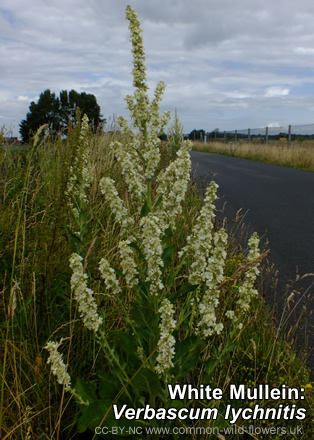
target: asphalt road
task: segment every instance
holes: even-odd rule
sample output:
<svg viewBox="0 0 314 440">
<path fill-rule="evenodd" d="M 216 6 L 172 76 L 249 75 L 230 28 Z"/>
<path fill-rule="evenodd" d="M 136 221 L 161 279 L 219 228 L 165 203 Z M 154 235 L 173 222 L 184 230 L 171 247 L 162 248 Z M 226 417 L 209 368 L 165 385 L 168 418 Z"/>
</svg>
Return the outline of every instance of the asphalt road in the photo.
<svg viewBox="0 0 314 440">
<path fill-rule="evenodd" d="M 256 231 L 263 239 L 263 243 L 268 239 L 271 252 L 269 259 L 278 271 L 278 285 L 276 290 L 280 309 L 285 291 L 289 293 L 295 288 L 303 289 L 298 298 L 301 298 L 298 313 L 306 304 L 309 316 L 314 310 L 314 281 L 314 277 L 309 277 L 296 284 L 290 284 L 296 277 L 297 272 L 301 275 L 308 273 L 314 273 L 314 173 L 231 157 L 204 153 L 191 152 L 192 166 L 197 177 L 205 185 L 214 179 L 219 186 L 218 192 L 219 200 L 216 204 L 219 211 L 224 206 L 223 214 L 218 215 L 227 217 L 230 225 L 240 207 L 245 215 L 244 220 L 250 233 Z M 314 317 L 310 316 L 307 322 L 307 332 L 310 336 L 309 351 L 313 350 L 314 342 L 313 331 Z M 266 294 L 267 301 L 271 303 L 274 295 L 274 290 L 270 288 Z M 314 353 L 312 353 L 310 364 L 314 367 Z M 291 286 L 289 291 L 287 284 Z"/>
</svg>

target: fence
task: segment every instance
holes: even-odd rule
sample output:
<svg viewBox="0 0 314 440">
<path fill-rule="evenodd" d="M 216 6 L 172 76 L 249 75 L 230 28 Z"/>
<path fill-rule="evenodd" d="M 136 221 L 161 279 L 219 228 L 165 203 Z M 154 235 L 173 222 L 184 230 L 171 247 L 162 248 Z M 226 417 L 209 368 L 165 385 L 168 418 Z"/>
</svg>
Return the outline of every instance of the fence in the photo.
<svg viewBox="0 0 314 440">
<path fill-rule="evenodd" d="M 292 139 L 301 141 L 307 139 L 314 139 L 314 124 L 308 124 L 306 125 L 270 126 L 261 128 L 236 130 L 220 132 L 218 129 L 211 132 L 205 132 L 205 130 L 194 130 L 187 137 L 192 140 L 199 140 L 205 142 L 219 141 L 228 142 L 239 142 L 244 140 L 250 143 L 253 142 L 258 142 L 267 144 L 271 140 L 287 142 L 290 147 Z"/>
</svg>

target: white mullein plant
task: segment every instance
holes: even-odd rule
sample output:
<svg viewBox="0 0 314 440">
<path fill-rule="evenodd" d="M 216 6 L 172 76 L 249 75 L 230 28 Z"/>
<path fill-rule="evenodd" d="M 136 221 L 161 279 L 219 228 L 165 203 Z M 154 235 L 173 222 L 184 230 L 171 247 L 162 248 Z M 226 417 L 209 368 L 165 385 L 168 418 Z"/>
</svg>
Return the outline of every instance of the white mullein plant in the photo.
<svg viewBox="0 0 314 440">
<path fill-rule="evenodd" d="M 193 261 L 190 267 L 189 282 L 192 284 L 200 284 L 206 281 L 205 275 L 208 264 L 208 260 L 212 254 L 213 222 L 215 215 L 214 210 L 215 206 L 214 203 L 217 197 L 216 193 L 218 186 L 213 180 L 207 188 L 203 206 L 197 219 L 193 227 L 192 232 L 187 238 L 187 244 L 179 253 L 179 257 L 181 257 L 185 254 L 189 254 L 193 257 Z"/>
<path fill-rule="evenodd" d="M 75 149 L 75 153 L 73 158 L 73 162 L 70 166 L 67 187 L 65 193 L 69 198 L 68 204 L 76 219 L 79 219 L 79 213 L 73 202 L 76 198 L 81 202 L 88 203 L 88 199 L 86 194 L 86 190 L 91 183 L 92 177 L 89 167 L 89 148 L 88 137 L 89 121 L 87 115 L 84 113 L 81 124 L 79 141 Z"/>
<path fill-rule="evenodd" d="M 174 366 L 172 361 L 175 353 L 175 339 L 172 334 L 172 333 L 176 326 L 176 321 L 173 317 L 174 313 L 174 308 L 168 299 L 164 299 L 158 313 L 162 314 L 161 315 L 161 321 L 159 326 L 160 330 L 160 338 L 158 344 L 158 349 L 157 364 L 155 370 L 158 374 L 162 374 Z"/>
<path fill-rule="evenodd" d="M 57 350 L 62 344 L 64 340 L 62 337 L 59 342 L 49 341 L 44 348 L 48 351 L 49 355 L 47 362 L 47 364 L 51 364 L 51 371 L 54 376 L 56 376 L 57 382 L 61 385 L 63 385 L 66 391 L 75 396 L 79 403 L 85 405 L 89 404 L 83 400 L 80 395 L 77 394 L 75 388 L 71 388 L 71 378 L 67 370 L 67 366 L 64 362 L 61 353 Z"/>
<path fill-rule="evenodd" d="M 97 305 L 93 296 L 93 291 L 87 287 L 87 281 L 88 276 L 84 272 L 82 261 L 83 260 L 81 256 L 75 253 L 70 257 L 70 267 L 72 270 L 71 285 L 71 289 L 75 299 L 78 304 L 78 310 L 83 321 L 84 325 L 87 329 L 91 330 L 97 333 L 99 326 L 102 324 L 103 320 L 98 314 Z"/>
<path fill-rule="evenodd" d="M 192 145 L 188 142 L 182 142 L 175 161 L 155 179 L 161 155 L 159 134 L 163 131 L 170 118 L 170 114 L 166 112 L 161 116 L 159 112 L 160 103 L 165 87 L 163 82 L 158 83 L 151 103 L 147 93 L 145 57 L 142 38 L 142 33 L 137 15 L 132 7 L 127 7 L 126 14 L 130 24 L 132 51 L 134 60 L 133 83 L 135 90 L 134 96 L 126 96 L 127 107 L 129 111 L 134 129 L 130 128 L 127 120 L 121 116 L 118 120 L 122 135 L 127 142 L 112 142 L 111 148 L 117 160 L 121 164 L 122 175 L 128 188 L 128 193 L 131 203 L 127 206 L 138 206 L 132 215 L 119 195 L 114 182 L 111 178 L 103 178 L 100 183 L 101 190 L 110 206 L 116 221 L 120 224 L 122 237 L 119 244 L 122 270 L 128 287 L 135 288 L 138 284 L 139 269 L 137 267 L 133 251 L 130 246 L 134 242 L 138 243 L 142 249 L 145 260 L 146 270 L 144 280 L 149 287 L 149 294 L 159 298 L 163 294 L 164 286 L 162 279 L 163 264 L 162 257 L 163 250 L 162 241 L 166 229 L 171 225 L 174 230 L 176 218 L 181 212 L 181 205 L 186 193 L 190 176 L 191 164 L 189 154 Z M 160 201 L 157 208 L 153 207 L 152 185 L 155 180 L 157 185 L 156 196 Z M 169 355 L 172 359 L 174 343 L 170 347 L 169 342 L 160 346 L 165 357 L 166 347 L 169 347 Z M 158 310 L 161 315 L 161 322 L 166 319 L 166 308 L 162 307 Z M 144 202 L 149 212 L 139 218 Z M 128 233 L 133 225 L 134 237 Z M 164 338 L 161 334 L 160 341 Z"/>
<path fill-rule="evenodd" d="M 243 324 L 242 320 L 244 315 L 249 311 L 251 305 L 252 299 L 258 295 L 258 291 L 254 287 L 256 279 L 260 271 L 258 265 L 254 265 L 254 266 L 248 269 L 244 276 L 244 282 L 240 285 L 238 290 L 239 298 L 237 302 L 236 315 L 234 319 L 239 329 L 243 329 Z M 248 244 L 249 246 L 248 262 L 252 262 L 257 259 L 260 255 L 259 244 L 260 240 L 257 234 L 258 233 L 254 233 L 250 239 Z"/>
<path fill-rule="evenodd" d="M 70 376 L 67 371 L 67 367 L 64 362 L 61 355 L 58 351 L 59 346 L 62 344 L 63 340 L 62 338 L 59 342 L 54 342 L 52 341 L 48 342 L 44 348 L 49 352 L 49 356 L 47 364 L 51 364 L 51 369 L 52 373 L 56 376 L 58 383 L 64 386 L 66 391 L 73 393 L 75 391 L 71 387 L 71 380 Z"/>
<path fill-rule="evenodd" d="M 207 261 L 207 267 L 204 274 L 205 276 L 205 291 L 199 306 L 200 320 L 197 326 L 199 330 L 202 329 L 202 333 L 205 338 L 215 333 L 218 334 L 223 330 L 223 323 L 217 323 L 216 310 L 219 304 L 219 291 L 218 287 L 223 280 L 223 276 L 226 256 L 227 255 L 226 248 L 228 237 L 226 231 L 222 229 L 214 234 L 212 256 Z"/>
</svg>

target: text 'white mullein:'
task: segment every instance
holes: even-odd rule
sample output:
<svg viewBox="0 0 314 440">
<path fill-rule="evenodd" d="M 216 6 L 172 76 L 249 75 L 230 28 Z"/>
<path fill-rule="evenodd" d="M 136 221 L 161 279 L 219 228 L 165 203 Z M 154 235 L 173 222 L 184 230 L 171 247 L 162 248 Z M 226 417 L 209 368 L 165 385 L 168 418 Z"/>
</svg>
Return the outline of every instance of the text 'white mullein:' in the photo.
<svg viewBox="0 0 314 440">
<path fill-rule="evenodd" d="M 172 361 L 174 357 L 175 353 L 175 337 L 171 334 L 175 328 L 176 322 L 173 317 L 174 313 L 174 309 L 173 306 L 168 299 L 164 299 L 158 313 L 162 314 L 161 315 L 161 321 L 159 326 L 160 330 L 160 336 L 158 344 L 158 349 L 157 364 L 155 370 L 158 374 L 162 374 L 174 366 Z"/>
<path fill-rule="evenodd" d="M 73 272 L 71 279 L 71 289 L 78 304 L 78 310 L 81 317 L 83 321 L 85 327 L 90 330 L 97 332 L 99 327 L 103 321 L 102 317 L 99 317 L 97 309 L 97 305 L 93 296 L 93 291 L 87 287 L 87 283 L 86 281 L 88 277 L 84 272 L 82 262 L 83 260 L 81 256 L 75 253 L 74 252 L 70 258 L 70 266 Z"/>
</svg>

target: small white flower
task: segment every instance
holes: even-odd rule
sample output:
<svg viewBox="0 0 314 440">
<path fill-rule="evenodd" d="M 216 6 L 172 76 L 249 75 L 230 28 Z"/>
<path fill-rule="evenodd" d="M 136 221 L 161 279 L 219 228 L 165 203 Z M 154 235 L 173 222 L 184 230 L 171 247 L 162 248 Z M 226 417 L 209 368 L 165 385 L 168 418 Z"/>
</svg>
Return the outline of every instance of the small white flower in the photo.
<svg viewBox="0 0 314 440">
<path fill-rule="evenodd" d="M 233 310 L 229 310 L 225 312 L 225 315 L 228 319 L 233 320 L 235 316 L 235 312 Z"/>
<path fill-rule="evenodd" d="M 71 279 L 71 288 L 74 294 L 74 298 L 78 303 L 78 310 L 85 326 L 87 328 L 90 330 L 98 331 L 99 325 L 101 325 L 103 321 L 102 317 L 99 317 L 97 310 L 97 305 L 94 299 L 92 290 L 88 288 L 86 283 L 87 275 L 83 273 L 82 257 L 75 253 L 70 257 L 70 266 L 73 272 Z"/>
<path fill-rule="evenodd" d="M 163 262 L 161 257 L 163 252 L 161 240 L 162 231 L 161 227 L 165 227 L 159 223 L 161 223 L 159 218 L 151 213 L 141 219 L 140 223 L 142 231 L 143 249 L 147 265 L 147 272 L 146 281 L 150 283 L 150 293 L 157 295 L 164 286 L 161 280 L 162 274 L 161 268 L 163 267 Z"/>
<path fill-rule="evenodd" d="M 116 274 L 113 268 L 111 268 L 108 261 L 104 258 L 103 257 L 100 261 L 99 265 L 99 269 L 102 277 L 106 285 L 107 289 L 111 290 L 113 294 L 117 294 L 121 292 L 121 290 L 118 279 L 117 280 Z"/>
<path fill-rule="evenodd" d="M 129 246 L 131 242 L 130 240 L 121 240 L 119 243 L 119 249 L 122 269 L 128 286 L 131 288 L 138 284 L 138 279 L 136 278 L 138 274 L 136 263 L 134 259 L 134 255 L 133 251 Z"/>
<path fill-rule="evenodd" d="M 157 194 L 162 197 L 162 203 L 160 204 L 159 211 L 166 213 L 167 219 L 168 217 L 174 229 L 176 216 L 180 214 L 182 210 L 181 204 L 185 197 L 188 187 L 190 176 L 191 166 L 191 162 L 189 154 L 189 150 L 191 149 L 191 144 L 188 142 L 184 142 L 177 153 L 177 157 L 175 161 L 171 162 L 169 166 L 162 172 L 158 176 L 157 181 L 159 185 L 157 189 Z"/>
<path fill-rule="evenodd" d="M 59 346 L 62 344 L 63 340 L 62 338 L 59 343 L 55 342 L 48 342 L 44 348 L 49 351 L 49 356 L 47 364 L 51 364 L 51 369 L 52 373 L 56 376 L 58 383 L 65 386 L 66 391 L 73 391 L 71 387 L 71 380 L 70 376 L 67 372 L 67 368 L 63 361 L 62 356 L 58 351 Z"/>
<path fill-rule="evenodd" d="M 172 360 L 175 354 L 175 339 L 172 334 L 171 334 L 176 325 L 176 320 L 173 319 L 174 310 L 173 306 L 168 299 L 164 299 L 158 313 L 162 314 L 161 315 L 161 322 L 159 326 L 160 330 L 160 338 L 158 344 L 158 349 L 157 364 L 155 370 L 158 374 L 162 374 L 167 370 L 173 367 L 173 363 Z"/>
<path fill-rule="evenodd" d="M 125 228 L 132 226 L 134 222 L 133 218 L 129 217 L 128 211 L 120 197 L 119 198 L 118 192 L 115 186 L 115 181 L 108 177 L 106 178 L 102 178 L 100 182 L 101 191 L 106 197 L 110 205 L 110 207 L 118 222 Z"/>
<path fill-rule="evenodd" d="M 205 281 L 205 292 L 201 302 L 199 303 L 200 320 L 197 326 L 198 328 L 202 328 L 204 337 L 207 337 L 215 333 L 219 334 L 223 328 L 223 323 L 216 323 L 215 309 L 219 306 L 219 293 L 218 286 L 222 283 L 226 254 L 226 248 L 228 236 L 225 230 L 221 229 L 214 236 L 213 254 L 208 260 L 204 275 Z"/>
<path fill-rule="evenodd" d="M 258 291 L 254 287 L 257 275 L 259 274 L 259 270 L 258 265 L 250 268 L 245 274 L 244 280 L 242 285 L 238 289 L 239 297 L 237 305 L 240 310 L 240 314 L 239 319 L 241 319 L 241 315 L 246 312 L 250 309 L 252 299 L 258 295 Z M 249 240 L 249 247 L 248 262 L 253 261 L 260 256 L 259 247 L 259 236 L 255 232 Z"/>
<path fill-rule="evenodd" d="M 203 206 L 202 207 L 199 215 L 193 227 L 192 234 L 187 237 L 187 244 L 179 253 L 179 258 L 185 253 L 189 253 L 193 255 L 193 262 L 190 267 L 189 282 L 192 284 L 199 284 L 205 281 L 205 276 L 208 258 L 210 257 L 212 250 L 212 242 L 213 220 L 215 216 L 214 209 L 214 202 L 216 198 L 216 193 L 218 186 L 213 180 L 207 188 Z"/>
</svg>

